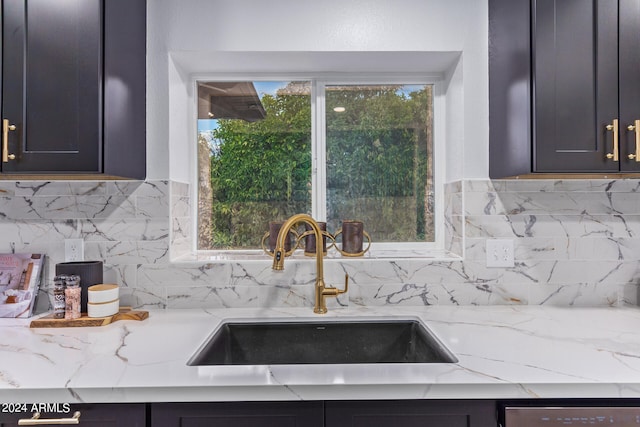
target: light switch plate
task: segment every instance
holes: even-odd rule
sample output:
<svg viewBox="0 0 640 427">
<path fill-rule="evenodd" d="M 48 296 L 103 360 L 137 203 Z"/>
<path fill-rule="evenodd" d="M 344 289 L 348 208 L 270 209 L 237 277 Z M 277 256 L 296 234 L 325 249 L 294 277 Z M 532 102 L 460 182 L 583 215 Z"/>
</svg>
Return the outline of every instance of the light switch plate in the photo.
<svg viewBox="0 0 640 427">
<path fill-rule="evenodd" d="M 83 239 L 65 239 L 65 262 L 71 262 L 84 261 L 84 243 Z"/>
<path fill-rule="evenodd" d="M 486 263 L 487 267 L 514 267 L 514 243 L 512 239 L 488 239 L 486 242 Z"/>
</svg>

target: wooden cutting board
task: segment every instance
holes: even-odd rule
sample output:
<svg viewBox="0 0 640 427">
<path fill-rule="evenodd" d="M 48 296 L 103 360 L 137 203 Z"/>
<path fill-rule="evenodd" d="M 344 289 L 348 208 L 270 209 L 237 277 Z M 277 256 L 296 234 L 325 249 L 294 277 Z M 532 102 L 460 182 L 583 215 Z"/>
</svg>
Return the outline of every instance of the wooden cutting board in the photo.
<svg viewBox="0 0 640 427">
<path fill-rule="evenodd" d="M 133 310 L 129 307 L 121 307 L 119 313 L 105 317 L 88 317 L 85 312 L 79 319 L 55 319 L 53 313 L 38 319 L 32 320 L 30 324 L 30 328 L 44 328 L 77 327 L 90 327 L 103 326 L 119 320 L 136 320 L 140 321 L 146 319 L 149 315 L 148 311 Z"/>
</svg>

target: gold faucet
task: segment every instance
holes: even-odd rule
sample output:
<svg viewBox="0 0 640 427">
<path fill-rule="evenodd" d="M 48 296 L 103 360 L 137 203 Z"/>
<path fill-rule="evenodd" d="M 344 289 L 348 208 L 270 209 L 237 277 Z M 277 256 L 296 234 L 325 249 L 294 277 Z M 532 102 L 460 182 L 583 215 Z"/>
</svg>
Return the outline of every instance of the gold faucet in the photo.
<svg viewBox="0 0 640 427">
<path fill-rule="evenodd" d="M 314 313 L 323 314 L 327 312 L 326 302 L 325 297 L 330 296 L 336 297 L 340 294 L 346 293 L 348 289 L 348 275 L 345 275 L 345 286 L 343 290 L 332 287 L 326 287 L 323 275 L 323 241 L 322 232 L 315 220 L 310 216 L 306 214 L 298 214 L 291 217 L 282 224 L 278 235 L 274 253 L 273 270 L 284 270 L 285 246 L 285 238 L 293 226 L 300 222 L 305 222 L 311 226 L 316 240 L 316 263 L 315 300 Z"/>
</svg>

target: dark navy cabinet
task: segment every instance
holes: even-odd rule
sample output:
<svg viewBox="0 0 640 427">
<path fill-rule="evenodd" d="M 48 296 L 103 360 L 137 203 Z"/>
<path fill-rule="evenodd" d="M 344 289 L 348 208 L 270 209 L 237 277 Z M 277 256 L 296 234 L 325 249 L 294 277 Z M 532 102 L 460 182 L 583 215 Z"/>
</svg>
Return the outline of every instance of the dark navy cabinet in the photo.
<svg viewBox="0 0 640 427">
<path fill-rule="evenodd" d="M 296 401 L 294 402 L 227 402 L 205 403 L 160 403 L 151 405 L 151 425 L 155 427 L 324 427 L 323 401 Z"/>
<path fill-rule="evenodd" d="M 154 427 L 274 427 L 467 427 L 496 427 L 496 402 L 491 400 L 383 400 L 374 401 L 323 401 L 200 403 L 166 403 L 152 404 L 151 423 Z"/>
<path fill-rule="evenodd" d="M 1 101 L 3 125 L 3 156 L 0 166 L 2 174 L 61 173 L 104 174 L 142 179 L 146 174 L 145 108 L 146 78 L 146 0 L 2 0 L 2 84 Z"/>
<path fill-rule="evenodd" d="M 475 400 L 471 401 L 459 400 L 431 400 L 427 401 L 419 400 L 404 400 L 400 401 L 325 401 L 326 421 L 326 427 L 481 427 L 493 427 L 497 426 L 495 401 Z"/>
<path fill-rule="evenodd" d="M 53 412 L 42 412 L 40 417 L 42 421 L 47 420 L 54 420 L 64 418 L 72 418 L 76 411 L 80 411 L 79 425 L 83 426 L 102 427 L 119 427 L 123 426 L 132 427 L 147 427 L 146 405 L 137 403 L 129 404 L 119 404 L 71 404 L 66 408 L 59 404 L 59 408 Z M 24 412 L 20 411 L 14 413 L 14 409 L 19 410 L 12 404 L 7 404 L 4 408 L 4 412 L 0 413 L 0 427 L 9 427 L 18 425 L 19 420 L 27 420 L 32 418 L 33 414 L 30 410 L 33 404 L 25 404 L 28 411 Z M 51 422 L 51 424 L 61 424 L 58 422 Z"/>
<path fill-rule="evenodd" d="M 496 400 L 356 400 L 352 401 L 283 401 L 261 402 L 202 402 L 95 404 L 72 404 L 64 411 L 41 414 L 41 419 L 53 420 L 63 418 L 71 418 L 76 411 L 80 411 L 79 424 L 84 426 L 107 427 L 125 426 L 130 427 L 323 427 L 491 427 L 497 426 Z M 0 413 L 0 427 L 17 426 L 20 419 L 30 419 L 33 415 L 31 411 L 12 411 L 5 405 L 6 412 Z"/>
<path fill-rule="evenodd" d="M 640 172 L 640 33 L 640 2 L 635 0 L 490 0 L 489 38 L 490 107 L 490 177 L 495 178 L 530 173 L 595 173 Z"/>
</svg>

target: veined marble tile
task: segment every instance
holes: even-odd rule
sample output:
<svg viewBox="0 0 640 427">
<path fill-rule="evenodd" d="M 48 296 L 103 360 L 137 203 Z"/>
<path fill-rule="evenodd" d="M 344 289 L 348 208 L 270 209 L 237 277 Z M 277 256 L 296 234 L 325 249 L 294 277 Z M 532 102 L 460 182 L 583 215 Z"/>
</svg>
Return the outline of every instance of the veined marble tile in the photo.
<svg viewBox="0 0 640 427">
<path fill-rule="evenodd" d="M 3 199 L 0 209 L 0 216 L 10 220 L 38 220 L 49 219 L 53 220 L 66 219 L 81 219 L 114 217 L 119 218 L 135 217 L 135 206 L 129 199 L 116 196 L 55 196 L 33 197 L 20 197 L 17 196 Z"/>
<path fill-rule="evenodd" d="M 575 306 L 582 306 L 586 307 L 595 306 L 609 306 L 614 307 L 619 305 L 619 285 L 615 284 L 607 284 L 607 285 L 588 283 L 576 283 L 572 284 L 539 284 L 530 286 L 529 300 L 529 304 L 534 305 Z"/>
<path fill-rule="evenodd" d="M 315 304 L 313 286 L 306 287 L 294 286 L 228 286 L 226 287 L 167 287 L 167 293 L 168 297 L 167 308 L 231 308 L 254 307 L 309 307 L 310 314 Z M 341 295 L 337 298 L 326 298 L 327 308 L 331 310 L 348 304 L 348 300 Z"/>
<path fill-rule="evenodd" d="M 171 258 L 174 259 L 185 256 L 191 253 L 194 247 L 193 240 L 195 237 L 191 231 L 193 228 L 193 222 L 191 217 L 177 217 L 172 214 L 171 222 L 170 245 L 170 250 Z"/>
<path fill-rule="evenodd" d="M 640 211 L 640 193 L 573 192 L 496 192 L 478 193 L 471 192 L 465 195 L 465 210 L 467 215 L 488 215 L 545 214 L 574 215 L 589 214 L 593 215 L 600 214 L 634 214 Z"/>
<path fill-rule="evenodd" d="M 483 283 L 475 284 L 471 283 L 453 284 L 427 284 L 407 283 L 399 284 L 355 285 L 349 292 L 350 302 L 355 305 L 364 306 L 420 306 L 443 305 L 520 305 L 527 304 L 528 284 L 489 284 Z"/>
<path fill-rule="evenodd" d="M 148 241 L 163 240 L 169 237 L 169 224 L 168 220 L 162 219 L 101 219 L 97 220 L 86 220 L 80 222 L 80 234 L 85 240 L 92 241 Z"/>
<path fill-rule="evenodd" d="M 523 238 L 513 239 L 514 243 L 514 257 L 516 261 L 523 260 L 550 260 L 567 259 L 569 258 L 566 240 L 562 246 L 563 240 L 550 237 L 544 237 L 540 238 Z M 486 238 L 466 238 L 466 246 L 465 259 L 483 262 L 486 262 Z"/>
<path fill-rule="evenodd" d="M 531 285 L 527 283 L 507 282 L 489 284 L 480 282 L 453 286 L 445 284 L 441 285 L 442 290 L 444 294 L 444 298 L 439 298 L 439 305 L 460 305 L 464 306 L 475 305 L 527 305 L 529 302 L 528 297 L 529 289 Z"/>
<path fill-rule="evenodd" d="M 170 246 L 170 260 L 178 260 L 185 257 L 190 256 L 192 251 L 192 239 L 188 238 L 172 238 Z"/>
<path fill-rule="evenodd" d="M 151 288 L 138 287 L 132 288 L 129 287 L 120 289 L 120 302 L 121 306 L 129 306 L 135 309 L 165 309 L 167 304 L 166 291 L 165 287 L 161 286 Z"/>
<path fill-rule="evenodd" d="M 478 216 L 466 216 L 465 232 L 467 237 L 474 238 L 484 237 L 489 238 L 505 237 L 510 238 L 537 237 L 556 237 L 560 236 L 578 238 L 582 237 L 625 238 L 640 236 L 640 216 L 636 215 L 506 215 L 480 215 Z"/>
<path fill-rule="evenodd" d="M 171 181 L 170 184 L 170 191 L 172 196 L 184 196 L 189 197 L 190 195 L 190 184 L 176 181 Z"/>
<path fill-rule="evenodd" d="M 355 284 L 351 286 L 348 292 L 350 304 L 358 306 L 424 306 L 437 305 L 439 302 L 439 296 L 437 293 L 437 286 L 425 284 L 406 283 L 404 284 L 377 284 L 365 285 Z"/>
<path fill-rule="evenodd" d="M 510 238 L 525 237 L 525 234 L 518 234 L 519 232 L 515 230 L 513 221 L 524 222 L 528 219 L 524 215 L 513 219 L 505 215 L 484 215 L 472 216 L 468 215 L 464 217 L 465 221 L 465 236 L 468 238 L 494 238 L 503 237 Z"/>
<path fill-rule="evenodd" d="M 187 196 L 171 196 L 171 214 L 173 218 L 180 217 L 189 217 L 191 214 L 191 205 L 190 201 L 191 199 Z"/>
<path fill-rule="evenodd" d="M 604 192 L 637 192 L 640 188 L 640 184 L 637 179 L 596 179 L 592 180 L 584 179 L 514 179 L 510 180 L 496 180 L 506 184 L 505 191 L 514 192 L 545 191 L 543 192 L 558 191 Z"/>
<path fill-rule="evenodd" d="M 135 196 L 136 210 L 136 216 L 139 218 L 163 218 L 165 219 L 169 217 L 169 198 L 165 196 Z"/>
<path fill-rule="evenodd" d="M 445 215 L 462 215 L 463 211 L 463 197 L 462 193 L 447 193 L 444 198 L 445 202 L 445 207 L 444 209 Z"/>
<path fill-rule="evenodd" d="M 556 180 L 550 179 L 508 179 L 506 180 L 494 180 L 493 183 L 499 182 L 501 186 L 499 191 L 518 192 L 553 192 L 556 188 Z"/>
<path fill-rule="evenodd" d="M 464 189 L 465 193 L 472 192 L 496 192 L 505 191 L 507 187 L 506 182 L 508 181 L 498 180 L 464 180 Z"/>
<path fill-rule="evenodd" d="M 28 247 L 38 247 L 45 248 L 54 241 L 61 241 L 65 238 L 73 238 L 78 237 L 77 228 L 77 223 L 74 221 L 67 222 L 31 221 L 24 221 L 6 222 L 0 221 L 0 244 L 4 245 L 8 248 L 14 247 L 16 251 L 24 250 Z"/>
<path fill-rule="evenodd" d="M 106 183 L 101 181 L 19 181 L 15 183 L 15 196 L 36 196 L 40 197 L 45 196 L 81 196 L 106 195 Z"/>
<path fill-rule="evenodd" d="M 193 222 L 190 217 L 171 217 L 171 224 L 172 238 L 191 238 L 191 230 Z"/>
<path fill-rule="evenodd" d="M 465 258 L 465 249 L 463 243 L 465 239 L 458 237 L 454 237 L 450 239 L 447 239 L 445 245 L 445 249 L 449 251 L 451 255 L 457 256 L 461 258 Z"/>
<path fill-rule="evenodd" d="M 315 261 L 309 259 L 299 262 L 292 260 L 288 260 L 284 265 L 284 270 L 280 271 L 273 270 L 271 258 L 263 261 L 259 261 L 247 263 L 233 263 L 229 265 L 230 269 L 230 275 L 227 279 L 231 285 L 260 285 L 283 286 L 295 286 L 299 285 L 304 286 L 313 284 L 316 276 L 315 269 Z M 332 280 L 332 275 L 337 269 L 328 267 L 325 262 L 325 279 Z"/>
<path fill-rule="evenodd" d="M 580 238 L 559 239 L 558 244 L 565 244 L 569 259 L 598 261 L 607 260 L 633 261 L 638 259 L 640 252 L 640 238 L 615 238 L 611 237 L 593 238 L 586 237 Z"/>
<path fill-rule="evenodd" d="M 132 181 L 111 181 L 107 183 L 107 194 L 111 195 L 126 196 L 124 197 L 135 196 L 162 197 L 167 197 L 169 194 L 169 185 L 168 181 L 161 180 L 139 181 L 134 180 Z"/>
<path fill-rule="evenodd" d="M 14 196 L 15 194 L 15 182 L 5 181 L 0 181 L 0 197 L 5 196 Z"/>
<path fill-rule="evenodd" d="M 102 259 L 107 263 L 116 265 L 121 264 L 144 264 L 169 263 L 169 243 L 167 238 L 161 240 L 147 241 L 131 241 L 103 242 L 99 243 L 103 257 Z"/>
<path fill-rule="evenodd" d="M 463 181 L 457 180 L 459 181 L 454 181 L 446 183 L 443 186 L 443 190 L 447 193 L 457 193 L 462 192 L 463 185 Z"/>
<path fill-rule="evenodd" d="M 114 283 L 118 284 L 123 288 L 133 289 L 138 288 L 137 277 L 138 265 L 120 265 L 104 264 L 103 273 L 103 280 L 107 283 Z"/>
<path fill-rule="evenodd" d="M 188 287 L 199 286 L 209 286 L 219 282 L 221 286 L 228 285 L 228 278 L 231 270 L 228 264 L 222 263 L 210 263 L 206 264 L 198 263 L 173 263 L 166 265 L 159 264 L 139 265 L 137 273 L 137 286 L 147 288 L 161 285 L 168 286 L 184 286 Z"/>
<path fill-rule="evenodd" d="M 640 237 L 640 216 L 636 215 L 588 215 L 574 216 L 552 215 L 535 215 L 535 224 L 530 217 L 527 227 L 523 232 L 529 232 L 533 235 L 544 236 L 565 236 L 575 238 L 604 237 L 621 238 Z M 510 219 L 516 219 L 511 216 Z"/>
<path fill-rule="evenodd" d="M 540 284 L 555 284 L 560 285 L 569 284 L 590 283 L 596 285 L 604 284 L 608 285 L 626 283 L 634 283 L 638 280 L 637 269 L 637 261 L 626 262 L 622 261 L 609 261 L 605 260 L 596 263 L 592 261 L 576 260 L 561 260 L 557 261 L 529 261 L 518 264 L 515 269 L 530 278 L 532 282 Z"/>
</svg>

